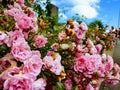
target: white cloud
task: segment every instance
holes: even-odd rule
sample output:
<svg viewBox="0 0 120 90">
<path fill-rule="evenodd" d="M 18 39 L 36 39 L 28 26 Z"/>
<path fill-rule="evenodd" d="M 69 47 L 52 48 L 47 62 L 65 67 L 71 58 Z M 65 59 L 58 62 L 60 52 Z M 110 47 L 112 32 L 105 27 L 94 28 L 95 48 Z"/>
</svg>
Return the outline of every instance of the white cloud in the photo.
<svg viewBox="0 0 120 90">
<path fill-rule="evenodd" d="M 84 15 L 85 17 L 91 19 L 91 18 L 95 18 L 98 14 L 99 13 L 95 10 L 96 9 L 86 5 L 80 5 L 82 6 L 76 5 L 78 6 L 73 7 L 71 11 L 72 13 L 76 14 L 76 13 L 80 15 Z"/>
<path fill-rule="evenodd" d="M 56 0 L 51 0 L 53 4 L 54 4 L 60 8 L 60 10 L 61 8 L 63 13 L 65 11 L 65 13 L 68 17 L 72 16 L 76 14 L 83 15 L 87 18 L 89 19 L 97 17 L 98 13 L 97 8 L 98 10 L 99 6 L 98 4 L 100 3 L 100 0 L 58 0 L 60 1 Z M 69 7 L 69 9 L 65 10 L 64 10 L 63 6 L 64 7 Z"/>
</svg>

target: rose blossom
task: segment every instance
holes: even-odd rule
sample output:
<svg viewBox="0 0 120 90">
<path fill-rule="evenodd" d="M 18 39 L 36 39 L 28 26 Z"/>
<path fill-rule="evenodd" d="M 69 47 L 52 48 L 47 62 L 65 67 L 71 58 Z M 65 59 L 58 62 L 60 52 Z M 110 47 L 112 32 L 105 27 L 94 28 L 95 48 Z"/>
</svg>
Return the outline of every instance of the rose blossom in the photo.
<svg viewBox="0 0 120 90">
<path fill-rule="evenodd" d="M 47 42 L 47 38 L 46 38 L 42 35 L 36 35 L 34 38 L 35 43 L 34 44 L 35 47 L 38 48 L 44 47 Z"/>
<path fill-rule="evenodd" d="M 17 28 L 24 29 L 29 29 L 32 24 L 32 21 L 30 17 L 28 17 L 28 15 L 24 13 L 19 13 L 21 14 L 17 14 L 14 16 L 15 18 L 16 23 L 15 24 Z"/>
<path fill-rule="evenodd" d="M 37 76 L 41 71 L 42 65 L 43 65 L 42 61 L 40 57 L 41 56 L 39 51 L 32 51 L 31 57 L 27 60 L 25 62 L 24 60 L 23 71 L 25 74 L 29 73 L 34 75 L 32 76 Z"/>
<path fill-rule="evenodd" d="M 113 67 L 113 62 L 114 64 L 113 59 L 112 57 L 108 55 L 107 58 L 107 63 L 105 63 L 105 70 L 107 71 L 112 69 Z"/>
<path fill-rule="evenodd" d="M 79 43 L 81 43 L 84 36 L 85 35 L 85 31 L 82 30 L 78 30 L 75 35 L 76 35 L 76 41 Z"/>
<path fill-rule="evenodd" d="M 24 38 L 18 38 L 18 39 L 14 41 L 13 46 L 12 44 L 11 52 L 14 58 L 19 61 L 22 62 L 29 58 L 31 54 L 30 52 L 30 48 L 28 44 L 25 40 Z"/>
<path fill-rule="evenodd" d="M 45 68 L 50 70 L 52 72 L 57 75 L 60 75 L 61 71 L 64 71 L 64 67 L 62 66 L 60 60 L 61 62 L 61 56 L 57 53 L 52 54 L 54 55 L 49 56 L 45 56 L 43 60 L 44 64 L 44 66 Z"/>
<path fill-rule="evenodd" d="M 4 33 L 0 32 L 0 45 L 4 43 L 6 39 L 7 35 Z"/>
<path fill-rule="evenodd" d="M 74 68 L 75 71 L 78 71 L 82 73 L 87 77 L 91 77 L 91 74 L 94 74 L 96 71 L 97 73 L 97 71 L 102 63 L 101 60 L 102 62 L 100 55 L 96 54 L 94 55 L 84 55 L 80 57 L 78 57 L 75 63 Z"/>
<path fill-rule="evenodd" d="M 24 0 L 15 0 L 22 6 L 24 6 Z"/>
<path fill-rule="evenodd" d="M 51 48 L 55 51 L 57 51 L 58 47 L 59 49 L 59 44 L 57 43 L 53 43 L 55 44 L 52 44 Z"/>
<path fill-rule="evenodd" d="M 9 37 L 9 42 L 8 40 L 7 46 L 11 47 L 12 43 L 20 37 L 23 37 L 24 39 L 24 36 L 21 30 L 14 30 L 16 31 L 11 31 L 7 33 Z"/>
<path fill-rule="evenodd" d="M 28 76 L 22 75 L 18 75 L 20 74 L 13 76 L 12 78 L 8 78 L 6 81 L 5 79 L 4 86 L 3 90 L 33 90 L 33 80 L 32 79 L 27 77 Z"/>
<path fill-rule="evenodd" d="M 88 29 L 87 25 L 83 22 L 79 25 L 79 28 L 85 31 L 89 30 Z"/>
<path fill-rule="evenodd" d="M 40 78 L 34 82 L 33 85 L 33 90 L 45 90 L 45 87 L 47 83 L 46 82 L 43 78 Z"/>
<path fill-rule="evenodd" d="M 65 89 L 66 90 L 72 90 L 72 85 L 73 87 L 72 83 L 72 80 L 69 78 L 68 78 L 63 82 Z"/>
<path fill-rule="evenodd" d="M 101 44 L 98 44 L 95 46 L 97 50 L 98 55 L 100 53 L 103 47 Z"/>
<path fill-rule="evenodd" d="M 11 78 L 15 75 L 19 74 L 21 72 L 20 68 L 19 68 L 16 66 L 11 66 L 13 67 L 6 70 L 3 72 L 2 72 L 1 76 L 3 80 L 5 80 L 9 78 Z"/>
<path fill-rule="evenodd" d="M 59 42 L 61 42 L 66 39 L 67 36 L 65 32 L 62 32 L 58 34 L 58 38 Z"/>
</svg>

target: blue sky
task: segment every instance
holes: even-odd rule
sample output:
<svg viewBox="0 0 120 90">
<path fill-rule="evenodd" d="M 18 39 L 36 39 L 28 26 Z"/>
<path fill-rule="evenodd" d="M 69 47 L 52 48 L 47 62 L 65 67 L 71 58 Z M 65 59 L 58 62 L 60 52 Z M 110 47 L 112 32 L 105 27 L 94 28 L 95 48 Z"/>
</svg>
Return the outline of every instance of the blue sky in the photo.
<svg viewBox="0 0 120 90">
<path fill-rule="evenodd" d="M 63 17 L 59 19 L 59 21 L 66 22 L 66 20 L 70 18 L 76 14 L 77 12 L 79 15 L 83 15 L 87 18 L 86 21 L 90 22 L 97 19 L 102 21 L 105 24 L 110 24 L 108 25 L 118 27 L 118 20 L 120 5 L 120 0 L 51 0 L 52 3 L 56 5 L 59 9 L 59 16 L 61 16 Z"/>
</svg>

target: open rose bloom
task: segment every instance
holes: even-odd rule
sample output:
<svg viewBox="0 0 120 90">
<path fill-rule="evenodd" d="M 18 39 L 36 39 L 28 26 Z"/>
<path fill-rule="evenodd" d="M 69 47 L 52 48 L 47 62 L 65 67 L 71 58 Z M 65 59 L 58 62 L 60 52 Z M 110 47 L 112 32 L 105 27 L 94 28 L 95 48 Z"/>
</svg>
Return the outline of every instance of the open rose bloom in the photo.
<svg viewBox="0 0 120 90">
<path fill-rule="evenodd" d="M 118 83 L 120 78 L 120 68 L 118 64 L 114 62 L 113 58 L 109 55 L 102 52 L 104 48 L 104 44 L 98 42 L 94 43 L 92 39 L 88 38 L 85 36 L 88 31 L 87 25 L 83 22 L 79 23 L 73 20 L 68 20 L 66 24 L 62 30 L 53 32 L 55 30 L 49 32 L 48 28 L 41 29 L 39 23 L 43 25 L 47 26 L 46 22 L 39 22 L 39 20 L 42 17 L 36 14 L 38 13 L 32 10 L 35 10 L 29 7 L 28 8 L 26 0 L 17 0 L 13 3 L 10 3 L 3 13 L 0 13 L 0 16 L 12 17 L 14 22 L 13 26 L 10 30 L 0 31 L 0 90 L 57 90 L 61 88 L 67 90 L 98 90 L 102 82 L 104 82 L 110 85 L 114 85 Z M 100 37 L 96 37 L 96 41 L 100 41 Z M 8 23 L 6 19 L 7 24 L 5 24 L 9 26 L 9 21 Z M 38 0 L 36 0 L 29 0 L 34 2 Z M 44 30 L 48 29 L 47 31 Z"/>
</svg>

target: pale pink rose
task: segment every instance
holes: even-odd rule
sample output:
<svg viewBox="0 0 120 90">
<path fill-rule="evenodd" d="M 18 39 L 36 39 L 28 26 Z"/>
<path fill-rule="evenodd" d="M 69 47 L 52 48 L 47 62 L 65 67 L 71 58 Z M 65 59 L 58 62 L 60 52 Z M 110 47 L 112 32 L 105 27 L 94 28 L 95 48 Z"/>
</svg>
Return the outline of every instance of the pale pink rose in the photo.
<svg viewBox="0 0 120 90">
<path fill-rule="evenodd" d="M 3 85 L 5 81 L 6 80 L 13 77 L 14 75 L 19 74 L 20 70 L 18 67 L 14 66 L 13 68 L 10 68 L 6 70 L 0 74 L 0 87 L 3 86 Z"/>
<path fill-rule="evenodd" d="M 5 33 L 0 32 L 0 45 L 6 42 L 7 36 Z"/>
<path fill-rule="evenodd" d="M 78 57 L 82 56 L 84 52 L 83 46 L 79 45 L 78 44 L 75 50 L 75 55 Z"/>
<path fill-rule="evenodd" d="M 48 51 L 47 54 L 47 56 L 51 56 L 55 55 L 55 52 L 53 51 Z"/>
<path fill-rule="evenodd" d="M 98 55 L 100 53 L 103 47 L 101 44 L 98 44 L 95 46 L 97 50 Z"/>
<path fill-rule="evenodd" d="M 108 55 L 107 58 L 107 63 L 105 65 L 105 70 L 107 71 L 112 69 L 113 67 L 114 61 L 113 63 L 113 58 L 112 57 Z"/>
<path fill-rule="evenodd" d="M 101 60 L 101 56 L 97 54 L 94 55 L 85 55 L 78 58 L 77 59 L 74 66 L 74 70 L 77 71 L 78 71 L 84 74 L 85 76 L 90 78 L 92 73 L 93 75 L 96 71 L 97 73 L 97 71 L 102 63 Z"/>
<path fill-rule="evenodd" d="M 57 75 L 60 75 L 61 72 L 64 71 L 64 67 L 62 66 L 60 62 L 54 62 L 54 64 L 50 69 L 50 71 Z"/>
<path fill-rule="evenodd" d="M 95 55 L 86 56 L 87 58 L 87 62 L 88 62 L 86 67 L 87 69 L 88 70 L 84 73 L 89 74 L 93 74 L 95 71 L 96 73 L 102 63 L 101 56 L 99 54 L 95 54 Z"/>
<path fill-rule="evenodd" d="M 24 39 L 24 36 L 21 30 L 14 30 L 16 31 L 11 31 L 7 33 L 9 37 L 8 47 L 9 46 L 10 47 L 14 41 L 18 39 L 19 37 L 23 37 Z"/>
<path fill-rule="evenodd" d="M 19 61 L 22 62 L 26 60 L 30 57 L 31 54 L 29 45 L 28 44 L 25 40 L 24 38 L 18 38 L 18 39 L 14 41 L 11 49 L 11 52 L 14 58 Z"/>
<path fill-rule="evenodd" d="M 29 73 L 34 75 L 35 76 L 40 75 L 38 74 L 42 71 L 41 70 L 43 64 L 40 56 L 41 56 L 39 51 L 32 51 L 31 57 L 29 57 L 29 59 L 25 61 L 24 60 L 23 71 L 26 75 L 27 74 Z"/>
<path fill-rule="evenodd" d="M 21 72 L 20 68 L 16 67 L 18 66 L 13 66 L 13 67 L 6 70 L 1 74 L 2 79 L 7 80 L 5 79 L 11 78 L 15 75 L 19 74 Z"/>
<path fill-rule="evenodd" d="M 88 29 L 87 25 L 83 22 L 79 25 L 79 28 L 85 31 L 89 30 Z"/>
<path fill-rule="evenodd" d="M 17 2 L 18 3 L 22 6 L 24 6 L 24 0 L 16 0 Z"/>
<path fill-rule="evenodd" d="M 57 51 L 58 47 L 59 49 L 59 44 L 57 43 L 53 43 L 55 44 L 52 44 L 51 48 L 55 51 Z"/>
<path fill-rule="evenodd" d="M 77 59 L 74 66 L 74 70 L 76 71 L 83 72 L 85 69 L 87 62 L 87 58 L 86 57 L 82 55 L 83 56 L 81 56 L 78 58 Z"/>
<path fill-rule="evenodd" d="M 4 10 L 4 14 L 10 16 L 15 16 L 17 14 L 23 13 L 22 8 L 18 8 L 12 7 L 14 8 L 10 8 L 10 10 Z"/>
<path fill-rule="evenodd" d="M 42 35 L 36 35 L 34 38 L 35 43 L 34 44 L 35 47 L 38 48 L 44 47 L 47 42 L 47 38 L 46 38 Z"/>
<path fill-rule="evenodd" d="M 19 13 L 21 14 L 17 14 L 13 17 L 15 17 L 16 24 L 15 22 L 16 27 L 15 25 L 16 28 L 25 29 L 29 29 L 32 24 L 32 21 L 30 17 L 28 17 L 28 15 L 24 13 Z"/>
<path fill-rule="evenodd" d="M 85 34 L 85 31 L 82 30 L 78 30 L 75 35 L 76 36 L 76 40 L 78 43 L 81 42 Z"/>
<path fill-rule="evenodd" d="M 64 68 L 61 64 L 61 56 L 57 53 L 55 53 L 55 58 L 54 55 L 50 56 L 45 56 L 43 60 L 45 69 L 48 69 L 49 70 L 53 73 L 57 75 L 60 75 L 61 71 L 64 71 Z"/>
<path fill-rule="evenodd" d="M 43 59 L 44 65 L 46 69 L 50 69 L 53 65 L 53 58 L 50 56 L 45 56 Z"/>
<path fill-rule="evenodd" d="M 69 78 L 68 78 L 63 82 L 65 90 L 72 90 L 72 85 L 73 87 L 72 83 L 72 80 Z"/>
<path fill-rule="evenodd" d="M 75 31 L 79 30 L 79 23 L 75 21 L 72 22 L 72 23 L 74 26 L 73 30 Z"/>
<path fill-rule="evenodd" d="M 62 32 L 58 34 L 58 38 L 59 42 L 61 42 L 66 39 L 67 36 L 65 32 Z"/>
<path fill-rule="evenodd" d="M 41 78 L 37 80 L 33 83 L 33 90 L 45 90 L 46 84 L 47 84 L 45 80 L 42 78 Z"/>
<path fill-rule="evenodd" d="M 86 89 L 84 90 L 95 90 L 91 84 L 89 83 L 86 87 Z"/>
<path fill-rule="evenodd" d="M 33 90 L 33 81 L 31 79 L 24 75 L 16 75 L 11 78 L 7 78 L 9 79 L 5 80 L 3 90 Z"/>
<path fill-rule="evenodd" d="M 104 77 L 105 75 L 106 70 L 105 69 L 105 65 L 103 64 L 101 64 L 97 72 L 97 73 L 100 77 Z"/>
</svg>

